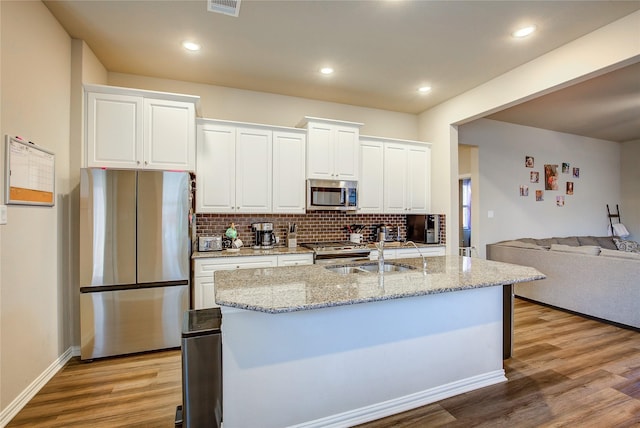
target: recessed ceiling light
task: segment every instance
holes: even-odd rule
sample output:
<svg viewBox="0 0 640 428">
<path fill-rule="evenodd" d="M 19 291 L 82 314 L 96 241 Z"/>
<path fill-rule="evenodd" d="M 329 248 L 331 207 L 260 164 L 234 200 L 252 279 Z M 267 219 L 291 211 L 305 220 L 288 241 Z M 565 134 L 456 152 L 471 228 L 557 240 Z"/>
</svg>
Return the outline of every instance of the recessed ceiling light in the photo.
<svg viewBox="0 0 640 428">
<path fill-rule="evenodd" d="M 321 68 L 320 71 L 323 74 L 328 75 L 333 73 L 334 72 L 333 68 L 329 67 L 323 67 L 325 68 Z"/>
<path fill-rule="evenodd" d="M 523 38 L 528 36 L 532 34 L 536 30 L 536 26 L 535 25 L 531 25 L 529 26 L 523 27 L 517 30 L 512 33 L 512 36 L 516 38 Z"/>
<path fill-rule="evenodd" d="M 418 92 L 421 93 L 427 93 L 431 91 L 431 87 L 429 86 L 423 86 L 419 88 L 418 87 Z"/>
<path fill-rule="evenodd" d="M 190 51 L 199 51 L 201 48 L 201 46 L 194 42 L 186 41 L 182 43 L 182 46 L 186 49 Z"/>
</svg>

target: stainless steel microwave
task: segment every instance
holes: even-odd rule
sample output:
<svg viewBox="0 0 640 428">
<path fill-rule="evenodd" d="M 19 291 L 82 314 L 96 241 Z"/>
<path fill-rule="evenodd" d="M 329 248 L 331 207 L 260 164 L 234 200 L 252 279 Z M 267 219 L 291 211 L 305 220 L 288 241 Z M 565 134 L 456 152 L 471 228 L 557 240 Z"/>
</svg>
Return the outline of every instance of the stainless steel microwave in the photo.
<svg viewBox="0 0 640 428">
<path fill-rule="evenodd" d="M 307 210 L 342 210 L 344 211 L 357 210 L 358 206 L 357 193 L 357 181 L 325 180 L 309 179 L 307 182 Z"/>
</svg>

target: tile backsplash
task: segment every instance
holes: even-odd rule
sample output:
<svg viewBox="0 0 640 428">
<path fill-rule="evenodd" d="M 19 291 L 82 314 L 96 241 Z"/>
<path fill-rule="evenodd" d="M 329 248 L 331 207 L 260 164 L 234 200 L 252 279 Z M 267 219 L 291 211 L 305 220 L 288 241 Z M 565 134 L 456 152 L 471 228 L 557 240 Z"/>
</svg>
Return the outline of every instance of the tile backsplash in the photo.
<svg viewBox="0 0 640 428">
<path fill-rule="evenodd" d="M 335 211 L 319 211 L 303 214 L 239 214 L 235 215 L 227 214 L 196 214 L 196 235 L 222 235 L 233 221 L 238 232 L 238 236 L 246 246 L 253 245 L 254 235 L 251 229 L 251 223 L 268 222 L 273 223 L 275 235 L 281 239 L 281 244 L 284 244 L 288 223 L 297 223 L 297 243 L 303 243 L 325 241 L 344 241 L 349 239 L 349 234 L 345 226 L 359 224 L 366 226 L 362 233 L 365 241 L 375 241 L 375 226 L 382 224 L 392 227 L 394 239 L 397 227 L 400 227 L 401 238 L 406 238 L 406 216 L 401 214 L 354 214 Z M 446 243 L 445 224 L 445 216 L 440 214 L 440 244 Z"/>
</svg>

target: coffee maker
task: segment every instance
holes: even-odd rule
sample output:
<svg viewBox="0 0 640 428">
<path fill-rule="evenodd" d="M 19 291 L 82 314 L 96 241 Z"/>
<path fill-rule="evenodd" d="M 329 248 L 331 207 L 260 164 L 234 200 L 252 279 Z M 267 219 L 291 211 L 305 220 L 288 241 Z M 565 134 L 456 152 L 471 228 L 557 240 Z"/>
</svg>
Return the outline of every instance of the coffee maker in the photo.
<svg viewBox="0 0 640 428">
<path fill-rule="evenodd" d="M 275 239 L 273 232 L 273 223 L 253 223 L 251 226 L 255 236 L 253 249 L 272 249 L 274 245 Z"/>
</svg>

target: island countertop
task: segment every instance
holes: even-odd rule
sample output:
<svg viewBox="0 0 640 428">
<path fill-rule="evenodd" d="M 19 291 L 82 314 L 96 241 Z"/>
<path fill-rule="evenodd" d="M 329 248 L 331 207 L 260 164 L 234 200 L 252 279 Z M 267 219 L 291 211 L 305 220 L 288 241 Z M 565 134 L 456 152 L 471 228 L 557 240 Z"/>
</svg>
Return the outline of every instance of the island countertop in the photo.
<svg viewBox="0 0 640 428">
<path fill-rule="evenodd" d="M 543 279 L 545 275 L 533 268 L 529 267 L 454 255 L 427 258 L 427 274 L 422 271 L 422 258 L 401 259 L 390 263 L 410 266 L 416 269 L 401 272 L 365 273 L 339 274 L 326 269 L 324 265 L 266 268 L 215 272 L 215 301 L 219 305 L 269 313 L 281 313 L 394 299 L 504 285 Z M 359 264 L 368 264 L 377 262 L 362 262 Z"/>
</svg>

